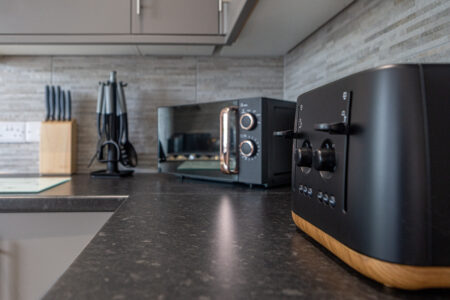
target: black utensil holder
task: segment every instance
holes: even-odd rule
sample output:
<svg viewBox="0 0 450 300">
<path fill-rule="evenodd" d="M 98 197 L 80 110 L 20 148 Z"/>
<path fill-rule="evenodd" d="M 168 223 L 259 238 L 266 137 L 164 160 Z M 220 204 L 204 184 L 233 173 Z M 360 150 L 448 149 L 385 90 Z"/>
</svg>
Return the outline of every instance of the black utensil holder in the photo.
<svg viewBox="0 0 450 300">
<path fill-rule="evenodd" d="M 131 176 L 134 172 L 134 170 L 119 170 L 120 152 L 120 143 L 117 129 L 119 128 L 120 121 L 116 114 L 117 110 L 117 87 L 116 72 L 112 71 L 110 77 L 109 83 L 112 87 L 111 102 L 111 112 L 107 115 L 108 123 L 107 123 L 109 135 L 109 139 L 102 144 L 107 146 L 107 159 L 99 162 L 106 163 L 106 170 L 98 170 L 90 173 L 91 177 L 98 178 L 117 178 Z"/>
</svg>

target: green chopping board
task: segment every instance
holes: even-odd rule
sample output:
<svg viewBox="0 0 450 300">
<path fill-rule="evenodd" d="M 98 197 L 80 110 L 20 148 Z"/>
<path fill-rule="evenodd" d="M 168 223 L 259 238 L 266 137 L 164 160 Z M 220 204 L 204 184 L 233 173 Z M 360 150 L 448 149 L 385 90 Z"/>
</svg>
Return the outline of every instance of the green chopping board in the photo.
<svg viewBox="0 0 450 300">
<path fill-rule="evenodd" d="M 39 193 L 43 191 L 51 188 L 66 182 L 70 181 L 71 177 L 17 177 L 1 178 L 0 176 L 0 194 L 18 194 Z"/>
</svg>

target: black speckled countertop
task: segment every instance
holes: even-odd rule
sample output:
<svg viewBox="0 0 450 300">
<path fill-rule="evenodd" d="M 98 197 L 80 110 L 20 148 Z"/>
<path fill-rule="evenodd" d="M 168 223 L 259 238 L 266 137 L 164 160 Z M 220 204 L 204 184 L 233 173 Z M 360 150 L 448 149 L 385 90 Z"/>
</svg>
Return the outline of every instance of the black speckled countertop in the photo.
<svg viewBox="0 0 450 300">
<path fill-rule="evenodd" d="M 0 196 L 0 211 L 109 211 L 116 210 L 114 214 L 45 296 L 45 299 L 198 299 L 298 298 L 345 299 L 450 298 L 450 290 L 434 290 L 411 292 L 387 288 L 360 275 L 341 262 L 319 245 L 297 229 L 290 217 L 290 196 L 288 187 L 267 190 L 238 185 L 189 180 L 182 181 L 170 175 L 156 174 L 138 175 L 123 179 L 92 179 L 86 175 L 77 175 L 69 182 L 35 196 Z"/>
</svg>

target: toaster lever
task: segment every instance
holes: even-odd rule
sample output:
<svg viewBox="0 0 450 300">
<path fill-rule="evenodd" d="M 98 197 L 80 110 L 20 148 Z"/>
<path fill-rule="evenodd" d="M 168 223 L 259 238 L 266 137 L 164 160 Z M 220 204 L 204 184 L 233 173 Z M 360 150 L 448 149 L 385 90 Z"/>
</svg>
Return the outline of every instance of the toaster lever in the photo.
<svg viewBox="0 0 450 300">
<path fill-rule="evenodd" d="M 348 126 L 347 124 L 342 122 L 337 122 L 339 123 L 322 123 L 316 124 L 314 125 L 314 129 L 318 131 L 322 131 L 327 132 L 331 134 L 347 134 L 348 132 Z"/>
<path fill-rule="evenodd" d="M 294 132 L 293 130 L 285 130 L 283 131 L 274 131 L 273 134 L 275 136 L 281 137 L 285 137 L 287 139 L 299 139 L 303 137 L 303 134 L 298 132 Z"/>
</svg>

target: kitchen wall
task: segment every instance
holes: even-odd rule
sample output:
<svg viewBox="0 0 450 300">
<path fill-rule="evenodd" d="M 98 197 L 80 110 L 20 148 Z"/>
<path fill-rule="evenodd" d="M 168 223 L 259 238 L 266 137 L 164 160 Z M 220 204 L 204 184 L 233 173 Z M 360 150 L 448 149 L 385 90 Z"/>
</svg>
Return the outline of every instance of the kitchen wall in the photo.
<svg viewBox="0 0 450 300">
<path fill-rule="evenodd" d="M 78 124 L 78 168 L 80 172 L 87 172 L 103 167 L 98 164 L 87 170 L 87 165 L 90 158 L 95 151 L 96 143 L 95 112 L 98 81 L 107 81 L 110 70 L 118 70 L 118 80 L 129 82 L 126 91 L 129 113 L 130 139 L 139 153 L 139 171 L 155 171 L 157 166 L 157 131 L 156 110 L 158 106 L 202 102 L 240 97 L 264 96 L 282 98 L 283 94 L 283 58 L 228 58 L 206 57 L 158 57 L 124 56 L 57 57 L 41 56 L 0 56 L 0 121 L 42 121 L 45 115 L 44 88 L 46 84 L 60 85 L 65 89 L 71 89 L 73 102 L 73 115 Z M 0 144 L 0 172 L 17 173 L 38 173 L 39 147 L 38 143 L 26 144 Z"/>
<path fill-rule="evenodd" d="M 350 74 L 369 68 L 385 64 L 416 62 L 441 62 L 450 63 L 450 1 L 446 0 L 357 0 L 333 19 L 302 42 L 285 56 L 284 98 L 294 100 L 302 93 Z"/>
<path fill-rule="evenodd" d="M 0 57 L 0 121 L 41 121 L 44 117 L 44 86 L 49 83 L 72 89 L 73 113 L 79 124 L 78 167 L 80 172 L 88 172 L 87 163 L 95 150 L 96 142 L 95 113 L 97 86 L 98 81 L 107 79 L 110 70 L 117 70 L 119 79 L 129 83 L 126 92 L 128 103 L 131 132 L 131 139 L 139 154 L 140 164 L 138 171 L 156 171 L 157 160 L 156 107 L 163 105 L 202 102 L 240 97 L 265 96 L 295 100 L 299 94 L 358 71 L 384 64 L 407 62 L 450 62 L 450 0 L 356 0 L 355 2 L 289 52 L 285 57 L 263 58 L 178 57 L 106 56 L 74 57 L 58 56 L 14 56 Z M 38 143 L 23 144 L 0 144 L 0 172 L 11 172 L 38 173 Z M 90 170 L 99 169 L 101 165 L 96 165 Z"/>
</svg>

